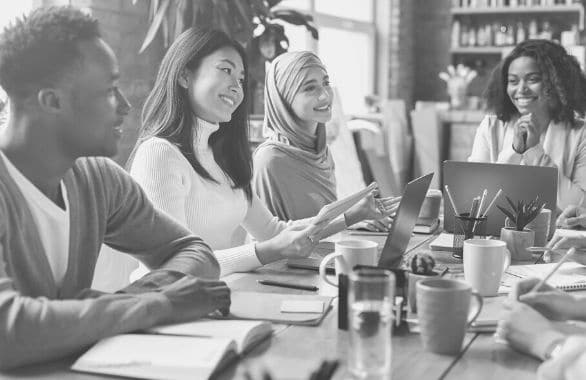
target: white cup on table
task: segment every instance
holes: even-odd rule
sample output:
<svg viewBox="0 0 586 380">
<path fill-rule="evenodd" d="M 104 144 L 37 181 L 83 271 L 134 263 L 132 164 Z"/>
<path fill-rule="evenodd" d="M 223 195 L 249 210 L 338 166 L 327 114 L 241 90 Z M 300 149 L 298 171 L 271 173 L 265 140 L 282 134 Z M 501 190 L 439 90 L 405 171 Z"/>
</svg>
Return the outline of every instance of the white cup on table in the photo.
<svg viewBox="0 0 586 380">
<path fill-rule="evenodd" d="M 482 296 L 494 296 L 498 295 L 498 291 L 503 273 L 510 266 L 511 257 L 504 241 L 498 240 L 470 239 L 464 241 L 463 256 L 464 276 L 466 281 Z"/>
<path fill-rule="evenodd" d="M 319 268 L 320 277 L 327 283 L 333 286 L 338 286 L 338 284 L 331 281 L 326 274 L 326 269 L 330 260 L 335 260 L 335 265 L 336 275 L 343 274 L 348 275 L 356 265 L 362 265 L 373 266 L 377 264 L 378 243 L 367 240 L 343 240 L 335 243 L 335 251 L 329 254 L 322 259 Z"/>
</svg>

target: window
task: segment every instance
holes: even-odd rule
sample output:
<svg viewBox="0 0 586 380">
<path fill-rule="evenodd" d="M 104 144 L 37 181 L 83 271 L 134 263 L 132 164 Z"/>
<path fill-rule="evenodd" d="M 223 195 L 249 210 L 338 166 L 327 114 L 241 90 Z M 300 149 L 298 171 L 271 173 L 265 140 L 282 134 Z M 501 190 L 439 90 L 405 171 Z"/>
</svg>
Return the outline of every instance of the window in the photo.
<svg viewBox="0 0 586 380">
<path fill-rule="evenodd" d="M 290 51 L 299 50 L 310 50 L 318 54 L 326 66 L 333 85 L 338 89 L 345 114 L 360 113 L 365 112 L 364 96 L 375 92 L 376 74 L 376 26 L 374 18 L 377 7 L 387 3 L 386 1 L 364 0 L 285 0 L 279 3 L 279 7 L 294 8 L 312 15 L 320 33 L 319 40 L 315 42 L 305 28 L 284 23 L 286 34 L 290 41 Z"/>
<path fill-rule="evenodd" d="M 0 30 L 2 30 L 10 23 L 16 18 L 21 16 L 27 13 L 33 9 L 33 0 L 20 0 L 18 1 L 5 1 L 0 4 Z"/>
</svg>

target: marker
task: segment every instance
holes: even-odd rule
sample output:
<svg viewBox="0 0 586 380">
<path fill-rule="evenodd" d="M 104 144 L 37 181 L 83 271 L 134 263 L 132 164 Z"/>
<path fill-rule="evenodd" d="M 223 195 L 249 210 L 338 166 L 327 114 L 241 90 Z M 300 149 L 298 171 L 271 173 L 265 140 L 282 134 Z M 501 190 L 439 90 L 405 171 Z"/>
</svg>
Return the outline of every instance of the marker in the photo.
<svg viewBox="0 0 586 380">
<path fill-rule="evenodd" d="M 280 287 L 287 288 L 303 290 L 312 291 L 318 291 L 319 289 L 318 287 L 314 286 L 295 284 L 287 283 L 271 280 L 257 280 L 257 282 L 263 285 Z"/>
</svg>

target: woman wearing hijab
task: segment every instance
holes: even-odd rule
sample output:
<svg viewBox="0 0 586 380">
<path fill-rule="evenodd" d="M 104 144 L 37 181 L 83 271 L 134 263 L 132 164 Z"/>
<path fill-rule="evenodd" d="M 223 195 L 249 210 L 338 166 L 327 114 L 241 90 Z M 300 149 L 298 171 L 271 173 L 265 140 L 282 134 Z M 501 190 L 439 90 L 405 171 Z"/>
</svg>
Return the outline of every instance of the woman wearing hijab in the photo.
<svg viewBox="0 0 586 380">
<path fill-rule="evenodd" d="M 288 257 L 305 257 L 311 252 L 320 237 L 337 232 L 346 227 L 346 223 L 352 224 L 365 218 L 382 218 L 394 210 L 395 199 L 381 200 L 376 208 L 372 194 L 327 226 L 312 226 L 312 218 L 286 223 L 275 218 L 253 192 L 250 183 L 252 176 L 252 160 L 248 143 L 248 127 L 245 54 L 240 46 L 221 31 L 190 29 L 178 37 L 170 47 L 162 61 L 154 86 L 145 103 L 143 110 L 143 123 L 130 165 L 130 172 L 157 206 L 171 215 L 211 246 L 220 264 L 222 276 L 234 272 L 248 271 L 270 262 Z M 244 245 L 244 236 L 238 233 L 242 226 L 257 242 Z"/>
<path fill-rule="evenodd" d="M 254 156 L 254 175 L 253 182 L 255 191 L 271 212 L 282 220 L 306 218 L 316 214 L 323 206 L 336 200 L 336 181 L 334 171 L 334 161 L 326 143 L 326 134 L 325 123 L 331 119 L 332 111 L 333 93 L 326 68 L 315 54 L 306 51 L 284 53 L 273 60 L 266 77 L 264 128 L 271 133 L 270 138 L 258 147 Z M 371 229 L 384 229 L 388 227 L 378 220 L 362 226 Z"/>
<path fill-rule="evenodd" d="M 317 56 L 307 51 L 285 53 L 274 59 L 266 75 L 264 128 L 271 131 L 271 137 L 257 148 L 254 157 L 254 166 L 255 170 L 253 182 L 255 190 L 273 214 L 284 220 L 305 218 L 316 214 L 323 206 L 336 200 L 336 182 L 334 172 L 334 161 L 326 143 L 325 122 L 330 121 L 333 93 L 325 67 Z"/>
</svg>

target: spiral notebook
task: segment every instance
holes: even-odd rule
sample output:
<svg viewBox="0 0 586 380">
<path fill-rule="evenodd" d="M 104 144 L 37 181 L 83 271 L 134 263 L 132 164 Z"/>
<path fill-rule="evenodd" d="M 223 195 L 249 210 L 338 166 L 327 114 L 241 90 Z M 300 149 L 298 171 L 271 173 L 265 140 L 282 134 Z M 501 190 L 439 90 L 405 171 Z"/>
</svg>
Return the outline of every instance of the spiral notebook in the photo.
<svg viewBox="0 0 586 380">
<path fill-rule="evenodd" d="M 556 288 L 567 291 L 586 290 L 586 266 L 575 262 L 566 262 L 548 279 L 547 284 Z M 542 279 L 558 264 L 552 263 L 550 264 L 516 265 L 511 266 L 506 270 L 506 274 L 503 279 L 503 286 L 510 287 L 517 281 L 521 279 L 534 277 Z"/>
</svg>

